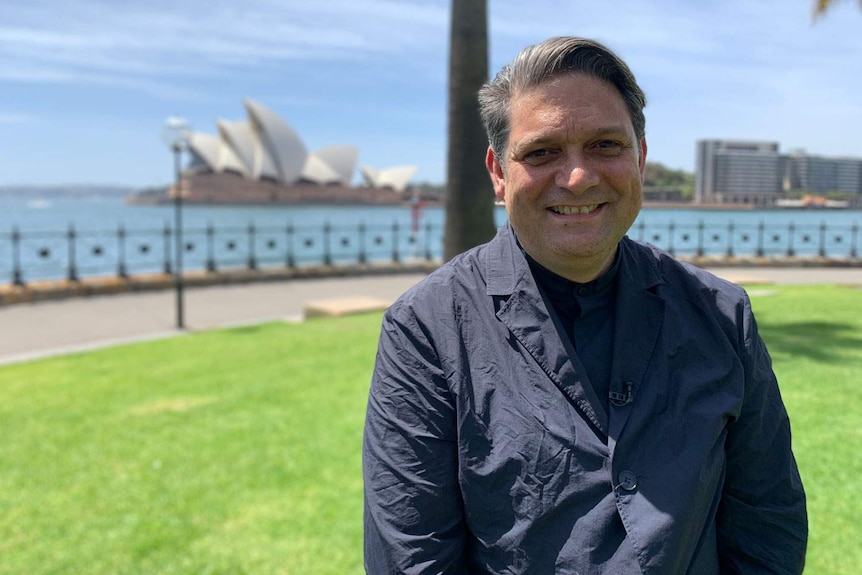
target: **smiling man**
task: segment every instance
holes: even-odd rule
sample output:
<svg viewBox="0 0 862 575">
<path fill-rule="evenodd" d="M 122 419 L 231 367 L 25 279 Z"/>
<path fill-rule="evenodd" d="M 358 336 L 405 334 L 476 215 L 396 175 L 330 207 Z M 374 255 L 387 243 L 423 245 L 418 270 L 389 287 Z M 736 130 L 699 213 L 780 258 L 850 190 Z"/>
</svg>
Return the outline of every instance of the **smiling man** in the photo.
<svg viewBox="0 0 862 575">
<path fill-rule="evenodd" d="M 655 249 L 624 237 L 639 212 L 646 154 L 644 96 L 627 66 L 603 45 L 581 38 L 555 38 L 526 49 L 479 93 L 490 144 L 485 161 L 498 198 L 505 203 L 509 219 L 495 239 L 450 261 L 399 299 L 385 314 L 368 406 L 363 453 L 365 485 L 365 566 L 369 574 L 761 574 L 799 574 L 803 568 L 807 537 L 805 497 L 791 449 L 790 427 L 771 365 L 744 291 Z"/>
<path fill-rule="evenodd" d="M 646 142 L 642 134 L 636 133 L 620 94 L 612 84 L 584 73 L 569 73 L 555 77 L 536 87 L 526 89 L 511 101 L 509 116 L 509 142 L 498 149 L 488 148 L 487 163 L 497 197 L 504 201 L 511 223 L 524 250 L 540 263 L 558 275 L 580 282 L 593 280 L 609 268 L 619 242 L 636 218 L 641 206 L 641 187 L 646 155 Z"/>
</svg>

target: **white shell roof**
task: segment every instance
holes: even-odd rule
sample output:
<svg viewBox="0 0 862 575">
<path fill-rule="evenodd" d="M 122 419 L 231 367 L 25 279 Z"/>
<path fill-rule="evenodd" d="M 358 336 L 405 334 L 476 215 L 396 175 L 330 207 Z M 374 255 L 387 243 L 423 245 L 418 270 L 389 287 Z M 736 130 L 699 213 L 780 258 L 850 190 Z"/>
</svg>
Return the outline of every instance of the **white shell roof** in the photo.
<svg viewBox="0 0 862 575">
<path fill-rule="evenodd" d="M 377 187 L 377 182 L 379 175 L 379 171 L 375 169 L 368 166 L 362 166 L 360 169 L 363 178 L 368 185 L 373 187 Z"/>
<path fill-rule="evenodd" d="M 213 135 L 202 133 L 192 133 L 189 138 L 189 147 L 200 163 L 205 164 L 210 171 L 217 172 L 222 172 L 226 170 L 233 171 L 246 175 L 247 171 L 230 147 L 226 146 L 221 138 Z"/>
<path fill-rule="evenodd" d="M 301 178 L 321 185 L 341 182 L 341 177 L 328 163 L 313 153 L 308 155 L 306 162 L 301 174 Z"/>
<path fill-rule="evenodd" d="M 257 137 L 256 155 L 253 173 L 254 178 L 265 176 L 274 176 L 279 181 L 286 184 L 294 183 L 300 177 L 308 155 L 304 144 L 290 126 L 271 110 L 260 104 L 251 100 L 246 100 L 245 105 L 252 128 Z"/>
<path fill-rule="evenodd" d="M 220 147 L 221 147 L 219 138 L 213 135 L 202 133 L 191 133 L 188 142 L 190 151 L 211 170 L 216 172 L 220 171 L 219 166 Z"/>
<path fill-rule="evenodd" d="M 231 148 L 220 141 L 219 167 L 219 171 L 230 171 L 238 173 L 244 176 L 247 176 L 247 169 Z"/>
<path fill-rule="evenodd" d="M 228 148 L 241 167 L 241 171 L 247 178 L 251 178 L 254 162 L 255 140 L 253 132 L 249 123 L 245 121 L 230 121 L 222 119 L 217 119 L 217 126 L 223 147 Z"/>
<path fill-rule="evenodd" d="M 322 160 L 332 168 L 339 175 L 338 182 L 345 186 L 349 186 L 356 168 L 356 164 L 358 156 L 358 150 L 355 146 L 341 145 L 334 145 L 318 149 L 313 154 Z"/>
<path fill-rule="evenodd" d="M 371 186 L 382 188 L 391 188 L 397 191 L 402 192 L 406 189 L 410 179 L 418 169 L 418 166 L 408 165 L 390 167 L 383 170 L 378 170 L 365 166 L 361 168 L 362 174 Z"/>
<path fill-rule="evenodd" d="M 323 185 L 332 184 L 350 185 L 356 168 L 358 148 L 347 145 L 326 146 L 310 154 L 294 130 L 272 110 L 252 100 L 245 100 L 244 104 L 248 115 L 248 121 L 217 120 L 218 136 L 201 133 L 191 133 L 188 146 L 194 157 L 194 163 L 214 172 L 234 171 L 251 180 L 267 178 L 289 185 L 304 180 Z M 401 191 L 405 191 L 410 179 L 417 170 L 417 166 L 398 166 L 380 170 L 364 166 L 360 170 L 367 183 L 375 187 L 386 187 Z"/>
</svg>

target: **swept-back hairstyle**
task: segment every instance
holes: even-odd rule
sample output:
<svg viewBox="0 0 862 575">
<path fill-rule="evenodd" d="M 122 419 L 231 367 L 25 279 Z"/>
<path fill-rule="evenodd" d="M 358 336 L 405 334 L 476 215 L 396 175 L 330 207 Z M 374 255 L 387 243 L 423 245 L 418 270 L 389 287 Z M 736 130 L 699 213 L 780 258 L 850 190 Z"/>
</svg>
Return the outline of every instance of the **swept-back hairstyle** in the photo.
<svg viewBox="0 0 862 575">
<path fill-rule="evenodd" d="M 643 112 L 646 102 L 644 93 L 637 83 L 629 67 L 607 47 L 593 40 L 577 37 L 556 37 L 523 49 L 511 64 L 504 67 L 493 80 L 482 87 L 478 95 L 481 115 L 491 147 L 500 158 L 507 145 L 510 130 L 509 114 L 512 97 L 539 86 L 559 75 L 569 73 L 583 73 L 610 83 L 619 91 L 627 108 L 636 136 L 643 139 L 645 132 L 645 118 Z"/>
</svg>

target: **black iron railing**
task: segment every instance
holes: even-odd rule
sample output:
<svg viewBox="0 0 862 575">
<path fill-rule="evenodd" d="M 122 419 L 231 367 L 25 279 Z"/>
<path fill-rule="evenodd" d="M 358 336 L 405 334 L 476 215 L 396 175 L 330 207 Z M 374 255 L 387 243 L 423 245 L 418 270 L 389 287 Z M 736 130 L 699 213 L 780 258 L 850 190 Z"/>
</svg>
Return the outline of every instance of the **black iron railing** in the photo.
<svg viewBox="0 0 862 575">
<path fill-rule="evenodd" d="M 184 270 L 189 271 L 215 271 L 288 267 L 440 259 L 442 252 L 442 226 L 427 223 L 417 226 L 395 222 L 389 225 L 368 224 L 307 226 L 288 224 L 281 226 L 222 226 L 187 227 L 183 229 Z M 0 231 L 0 283 L 24 284 L 34 281 L 50 279 L 79 280 L 86 277 L 111 276 L 125 277 L 151 273 L 172 274 L 174 269 L 172 254 L 173 229 L 167 223 L 163 228 L 133 229 L 122 226 L 101 231 L 79 230 L 73 225 L 62 231 L 23 231 L 15 227 L 8 231 Z M 649 223 L 641 220 L 629 231 L 631 237 L 654 244 L 678 256 L 723 256 L 858 258 L 862 252 L 859 224 L 846 225 L 742 223 Z"/>
</svg>

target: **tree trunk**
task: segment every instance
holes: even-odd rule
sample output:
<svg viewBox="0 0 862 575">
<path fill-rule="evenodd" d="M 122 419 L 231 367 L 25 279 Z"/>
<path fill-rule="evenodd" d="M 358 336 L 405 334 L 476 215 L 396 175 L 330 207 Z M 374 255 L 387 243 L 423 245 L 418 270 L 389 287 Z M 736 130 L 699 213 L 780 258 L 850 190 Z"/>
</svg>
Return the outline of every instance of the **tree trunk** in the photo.
<svg viewBox="0 0 862 575">
<path fill-rule="evenodd" d="M 494 233 L 494 199 L 492 186 L 485 167 L 484 160 L 488 142 L 479 114 L 477 92 L 488 78 L 487 0 L 452 0 L 448 94 L 448 141 L 444 257 L 446 261 L 463 251 L 490 240 Z"/>
</svg>

